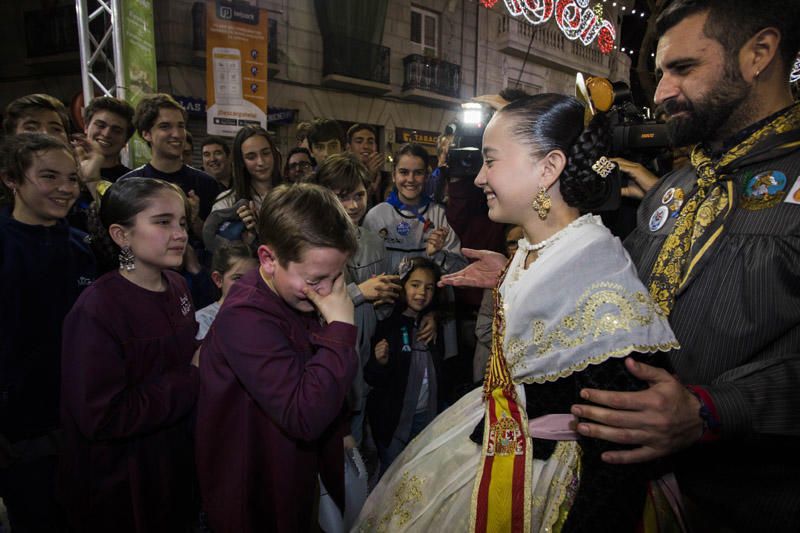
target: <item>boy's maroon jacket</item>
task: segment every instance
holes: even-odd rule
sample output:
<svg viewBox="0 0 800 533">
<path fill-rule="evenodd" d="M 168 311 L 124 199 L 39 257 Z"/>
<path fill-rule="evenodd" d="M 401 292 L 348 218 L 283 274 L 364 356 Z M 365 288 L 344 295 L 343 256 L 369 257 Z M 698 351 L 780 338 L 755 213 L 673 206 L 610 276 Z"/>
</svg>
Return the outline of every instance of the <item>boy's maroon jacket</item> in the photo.
<svg viewBox="0 0 800 533">
<path fill-rule="evenodd" d="M 323 326 L 316 314 L 305 314 L 293 309 L 265 284 L 259 270 L 247 274 L 232 287 L 204 342 L 200 357 L 201 388 L 199 397 L 196 436 L 197 468 L 203 508 L 215 533 L 237 532 L 305 531 L 310 528 L 315 500 L 318 496 L 317 473 L 321 474 L 325 486 L 341 506 L 344 500 L 342 439 L 345 434 L 343 403 L 357 368 L 356 327 L 338 322 Z"/>
</svg>

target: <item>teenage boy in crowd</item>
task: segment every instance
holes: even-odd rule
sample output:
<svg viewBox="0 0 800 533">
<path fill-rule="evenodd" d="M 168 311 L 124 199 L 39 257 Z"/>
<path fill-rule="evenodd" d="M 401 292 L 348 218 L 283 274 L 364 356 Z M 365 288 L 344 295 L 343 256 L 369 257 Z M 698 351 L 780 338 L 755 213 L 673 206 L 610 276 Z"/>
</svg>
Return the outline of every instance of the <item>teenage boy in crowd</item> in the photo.
<svg viewBox="0 0 800 533">
<path fill-rule="evenodd" d="M 104 96 L 92 99 L 84 111 L 85 133 L 87 139 L 96 145 L 103 157 L 100 172 L 102 179 L 113 183 L 120 177 L 132 170 L 121 163 L 120 153 L 135 131 L 133 124 L 134 109 L 129 103 L 112 97 Z"/>
<path fill-rule="evenodd" d="M 377 132 L 372 126 L 364 124 L 355 124 L 347 130 L 347 151 L 357 156 L 368 170 L 369 179 L 368 184 L 368 205 L 371 207 L 385 200 L 391 188 L 391 174 L 381 170 L 384 162 L 384 154 L 377 151 Z"/>
<path fill-rule="evenodd" d="M 134 125 L 139 134 L 150 146 L 152 153 L 151 160 L 146 164 L 133 170 L 120 179 L 134 176 L 158 178 L 180 186 L 186 194 L 191 207 L 190 220 L 190 228 L 194 236 L 198 237 L 202 235 L 203 222 L 210 212 L 213 203 L 219 191 L 216 181 L 208 174 L 185 164 L 183 158 L 184 145 L 186 140 L 186 110 L 168 94 L 161 93 L 143 98 L 137 106 L 134 118 Z"/>
<path fill-rule="evenodd" d="M 318 118 L 313 121 L 308 136 L 308 143 L 314 159 L 320 164 L 328 157 L 342 152 L 344 144 L 344 133 L 339 123 L 335 120 Z"/>
<path fill-rule="evenodd" d="M 7 136 L 23 133 L 44 133 L 58 137 L 65 142 L 69 142 L 70 121 L 65 107 L 58 99 L 46 94 L 31 94 L 15 99 L 5 109 L 4 129 Z"/>
<path fill-rule="evenodd" d="M 214 178 L 217 182 L 221 191 L 229 189 L 231 185 L 230 147 L 228 143 L 224 138 L 217 136 L 209 136 L 204 139 L 201 145 L 201 151 L 203 170 Z"/>
<path fill-rule="evenodd" d="M 340 509 L 344 503 L 343 439 L 347 431 L 343 406 L 358 366 L 353 302 L 348 295 L 344 271 L 347 260 L 358 247 L 354 225 L 333 193 L 313 184 L 296 184 L 277 187 L 263 202 L 259 219 L 259 268 L 243 276 L 230 290 L 204 342 L 200 355 L 201 386 L 197 409 L 196 458 L 202 501 L 211 529 L 217 533 L 244 533 L 270 531 L 312 531 L 318 476 Z"/>
<path fill-rule="evenodd" d="M 335 193 L 357 230 L 358 248 L 347 264 L 347 288 L 355 307 L 355 323 L 358 328 L 358 351 L 361 362 L 349 396 L 350 408 L 353 414 L 351 429 L 355 444 L 360 445 L 362 441 L 366 390 L 362 369 L 369 359 L 372 347 L 372 338 L 379 320 L 391 314 L 391 305 L 379 309 L 375 306 L 394 303 L 400 291 L 399 276 L 386 274 L 390 269 L 383 240 L 378 234 L 360 226 L 367 210 L 367 186 L 369 182 L 369 171 L 354 154 L 343 153 L 328 157 L 319 167 L 316 173 L 316 182 Z"/>
</svg>

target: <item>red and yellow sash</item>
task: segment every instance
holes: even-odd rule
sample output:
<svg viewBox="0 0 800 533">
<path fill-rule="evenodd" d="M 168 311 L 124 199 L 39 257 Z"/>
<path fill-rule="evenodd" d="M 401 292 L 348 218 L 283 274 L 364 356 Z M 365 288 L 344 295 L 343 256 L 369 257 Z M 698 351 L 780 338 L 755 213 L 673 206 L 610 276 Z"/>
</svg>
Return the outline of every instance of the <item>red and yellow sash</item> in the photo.
<svg viewBox="0 0 800 533">
<path fill-rule="evenodd" d="M 484 385 L 484 399 L 486 403 L 485 420 L 481 461 L 473 492 L 470 522 L 472 531 L 479 533 L 494 533 L 501 532 L 528 533 L 531 529 L 531 490 L 532 468 L 531 440 L 528 434 L 528 422 L 525 410 L 518 405 L 515 389 L 503 352 L 503 343 L 505 324 L 499 289 L 494 288 L 494 315 L 491 354 Z M 502 283 L 504 273 L 498 286 Z"/>
</svg>

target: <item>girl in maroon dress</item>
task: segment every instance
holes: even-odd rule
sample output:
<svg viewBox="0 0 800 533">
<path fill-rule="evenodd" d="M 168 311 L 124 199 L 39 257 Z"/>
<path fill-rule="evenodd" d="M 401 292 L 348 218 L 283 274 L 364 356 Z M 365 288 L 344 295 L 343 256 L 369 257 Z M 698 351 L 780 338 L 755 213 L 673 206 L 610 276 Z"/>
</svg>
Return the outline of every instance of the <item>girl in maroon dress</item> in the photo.
<svg viewBox="0 0 800 533">
<path fill-rule="evenodd" d="M 196 399 L 198 383 L 195 336 L 197 328 L 190 293 L 182 277 L 171 270 L 180 266 L 187 241 L 185 198 L 178 187 L 157 179 L 133 178 L 115 183 L 103 195 L 99 210 L 100 228 L 96 236 L 111 253 L 118 254 L 120 268 L 101 277 L 83 293 L 65 319 L 62 358 L 62 419 L 66 449 L 60 466 L 60 488 L 72 529 L 83 532 L 186 532 L 196 514 L 192 504 L 193 462 L 189 423 Z"/>
</svg>

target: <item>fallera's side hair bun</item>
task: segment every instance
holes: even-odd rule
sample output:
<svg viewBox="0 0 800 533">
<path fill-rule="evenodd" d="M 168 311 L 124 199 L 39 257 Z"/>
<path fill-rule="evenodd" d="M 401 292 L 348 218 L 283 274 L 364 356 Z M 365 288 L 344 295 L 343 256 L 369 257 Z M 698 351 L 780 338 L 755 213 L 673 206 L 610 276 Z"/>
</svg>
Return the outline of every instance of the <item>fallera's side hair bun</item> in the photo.
<svg viewBox="0 0 800 533">
<path fill-rule="evenodd" d="M 566 203 L 583 211 L 589 211 L 603 204 L 608 198 L 611 189 L 610 178 L 603 177 L 591 168 L 601 157 L 610 155 L 611 139 L 605 114 L 597 114 L 581 133 L 571 147 L 567 155 L 567 163 L 560 179 L 560 192 Z"/>
</svg>

